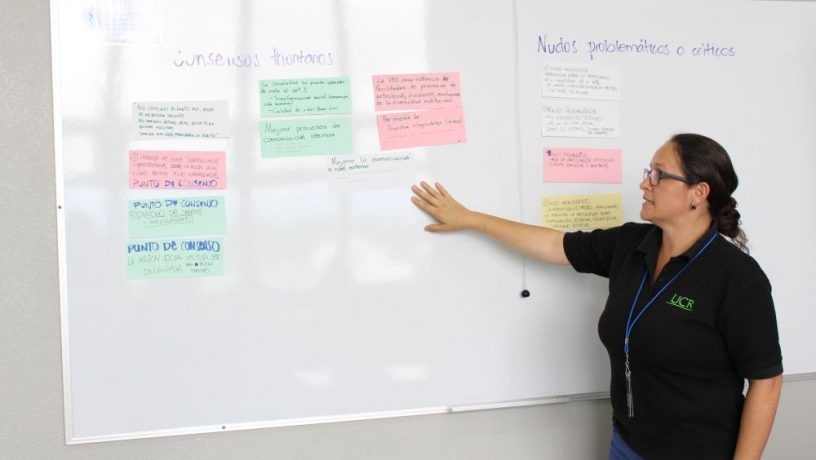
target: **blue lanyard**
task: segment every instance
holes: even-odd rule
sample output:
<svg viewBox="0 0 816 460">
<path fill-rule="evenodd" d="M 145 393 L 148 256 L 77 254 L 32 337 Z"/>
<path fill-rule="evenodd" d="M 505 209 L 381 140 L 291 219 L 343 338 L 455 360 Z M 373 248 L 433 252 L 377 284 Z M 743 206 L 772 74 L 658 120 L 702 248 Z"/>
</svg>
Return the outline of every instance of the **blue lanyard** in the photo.
<svg viewBox="0 0 816 460">
<path fill-rule="evenodd" d="M 629 359 L 629 338 L 635 325 L 645 312 L 662 293 L 708 248 L 718 235 L 716 229 L 711 237 L 695 256 L 676 274 L 652 297 L 634 319 L 632 319 L 637 302 L 640 297 L 642 290 L 648 275 L 648 269 L 646 269 L 630 310 L 626 325 L 624 344 L 624 351 L 626 356 L 625 365 L 625 372 L 627 391 L 627 399 L 628 415 L 630 418 L 634 417 L 632 386 L 631 383 L 631 373 Z"/>
<path fill-rule="evenodd" d="M 626 326 L 625 335 L 624 350 L 628 355 L 629 349 L 629 339 L 632 330 L 637 322 L 645 312 L 653 303 L 695 260 L 705 251 L 718 235 L 716 230 L 711 237 L 696 255 L 676 274 L 652 297 L 635 318 L 633 322 L 632 317 L 637 303 L 648 275 L 648 270 L 645 271 L 642 281 L 632 304 Z"/>
</svg>

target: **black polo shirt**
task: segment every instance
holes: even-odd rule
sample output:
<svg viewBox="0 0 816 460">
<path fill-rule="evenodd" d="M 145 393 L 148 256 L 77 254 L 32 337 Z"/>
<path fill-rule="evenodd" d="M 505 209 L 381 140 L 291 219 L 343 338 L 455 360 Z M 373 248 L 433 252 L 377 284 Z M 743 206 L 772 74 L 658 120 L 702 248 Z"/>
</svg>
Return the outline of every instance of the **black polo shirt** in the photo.
<svg viewBox="0 0 816 460">
<path fill-rule="evenodd" d="M 670 259 L 653 285 L 652 281 L 663 231 L 654 225 L 630 223 L 617 228 L 565 234 L 564 247 L 568 259 L 576 270 L 609 278 L 609 295 L 598 325 L 599 335 L 609 354 L 611 369 L 611 396 L 614 422 L 627 444 L 648 459 L 724 459 L 733 457 L 742 412 L 744 379 L 770 378 L 782 374 L 782 361 L 770 283 L 756 261 L 720 235 L 715 238 L 705 251 L 657 297 L 631 330 L 629 355 L 633 393 L 634 418 L 628 418 L 626 399 L 624 339 L 627 319 L 645 272 L 647 278 L 635 308 L 634 317 L 655 294 L 697 254 L 713 235 L 714 226 L 684 254 Z"/>
</svg>

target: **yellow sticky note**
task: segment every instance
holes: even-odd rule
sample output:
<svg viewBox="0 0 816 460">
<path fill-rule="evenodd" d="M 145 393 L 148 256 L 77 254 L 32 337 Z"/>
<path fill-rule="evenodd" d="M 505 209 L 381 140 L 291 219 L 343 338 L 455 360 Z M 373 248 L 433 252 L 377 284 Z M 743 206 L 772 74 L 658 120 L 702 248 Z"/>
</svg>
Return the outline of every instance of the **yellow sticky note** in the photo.
<svg viewBox="0 0 816 460">
<path fill-rule="evenodd" d="M 606 228 L 622 225 L 622 198 L 620 192 L 610 194 L 571 195 L 551 196 L 544 196 L 542 200 L 543 224 L 546 227 L 563 230 Z"/>
</svg>

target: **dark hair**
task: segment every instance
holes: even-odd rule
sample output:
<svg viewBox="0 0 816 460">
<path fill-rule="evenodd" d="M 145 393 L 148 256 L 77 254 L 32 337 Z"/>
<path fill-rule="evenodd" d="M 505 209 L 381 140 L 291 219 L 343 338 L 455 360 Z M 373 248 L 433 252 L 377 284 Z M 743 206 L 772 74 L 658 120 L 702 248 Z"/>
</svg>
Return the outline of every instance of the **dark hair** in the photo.
<svg viewBox="0 0 816 460">
<path fill-rule="evenodd" d="M 712 139 L 698 134 L 685 133 L 673 136 L 671 140 L 675 146 L 684 172 L 692 184 L 703 182 L 709 184 L 709 193 L 708 197 L 709 211 L 720 233 L 728 237 L 742 250 L 747 252 L 747 238 L 740 226 L 740 214 L 736 209 L 737 203 L 732 195 L 738 185 L 738 179 L 729 156 L 725 149 L 718 143 Z"/>
</svg>

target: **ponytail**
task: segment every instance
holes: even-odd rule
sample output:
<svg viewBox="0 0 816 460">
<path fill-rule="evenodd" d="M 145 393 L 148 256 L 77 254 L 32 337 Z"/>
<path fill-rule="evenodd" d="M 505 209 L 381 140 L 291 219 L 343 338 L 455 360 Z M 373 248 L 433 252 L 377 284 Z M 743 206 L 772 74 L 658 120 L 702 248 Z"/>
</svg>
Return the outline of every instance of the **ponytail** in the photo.
<svg viewBox="0 0 816 460">
<path fill-rule="evenodd" d="M 737 202 L 733 197 L 729 197 L 717 213 L 713 216 L 719 232 L 725 236 L 729 237 L 742 251 L 748 253 L 747 242 L 747 238 L 744 232 L 741 228 L 740 213 L 736 210 Z"/>
</svg>

